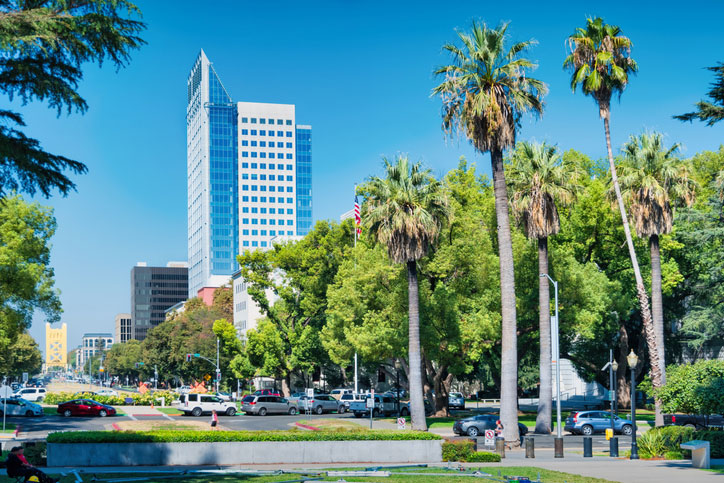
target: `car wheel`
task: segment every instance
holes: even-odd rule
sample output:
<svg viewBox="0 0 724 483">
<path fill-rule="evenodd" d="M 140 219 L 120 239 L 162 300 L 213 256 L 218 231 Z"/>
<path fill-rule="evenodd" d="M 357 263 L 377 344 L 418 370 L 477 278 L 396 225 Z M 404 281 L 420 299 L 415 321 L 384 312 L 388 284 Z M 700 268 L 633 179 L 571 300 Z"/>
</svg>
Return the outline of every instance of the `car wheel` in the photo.
<svg viewBox="0 0 724 483">
<path fill-rule="evenodd" d="M 379 417 L 379 409 L 375 408 L 372 413 L 373 417 Z"/>
<path fill-rule="evenodd" d="M 689 423 L 689 424 L 682 425 L 686 428 L 689 428 L 696 429 L 696 426 L 693 424 Z"/>
<path fill-rule="evenodd" d="M 593 434 L 593 427 L 589 425 L 584 425 L 581 429 L 581 433 L 586 436 L 589 436 Z"/>
<path fill-rule="evenodd" d="M 409 416 L 409 410 L 406 408 L 402 408 L 400 412 L 401 416 Z"/>
<path fill-rule="evenodd" d="M 197 417 L 201 416 L 202 412 L 201 408 L 197 408 L 199 407 L 195 408 L 191 411 L 191 415 Z"/>
<path fill-rule="evenodd" d="M 466 434 L 471 437 L 477 437 L 479 434 L 479 429 L 473 426 L 468 428 Z"/>
<path fill-rule="evenodd" d="M 100 410 L 99 413 L 98 413 L 100 417 L 106 417 L 107 415 L 107 411 L 105 410 Z"/>
<path fill-rule="evenodd" d="M 297 409 L 293 407 L 291 407 L 288 412 L 289 415 L 293 416 L 297 414 Z"/>
<path fill-rule="evenodd" d="M 72 411 L 68 409 L 66 409 L 63 413 L 63 414 L 65 417 L 69 417 L 72 416 Z"/>
<path fill-rule="evenodd" d="M 317 406 L 315 409 L 315 413 L 318 415 L 322 415 L 323 414 L 323 410 L 322 406 Z"/>
<path fill-rule="evenodd" d="M 32 417 L 34 415 L 33 411 L 29 410 L 25 412 L 25 416 L 28 417 Z"/>
<path fill-rule="evenodd" d="M 237 413 L 236 412 L 235 408 L 231 407 L 229 407 L 226 411 L 225 415 L 226 414 L 228 416 L 233 416 Z"/>
<path fill-rule="evenodd" d="M 632 426 L 630 425 L 624 425 L 621 430 L 622 434 L 628 436 L 632 434 L 633 430 Z"/>
<path fill-rule="evenodd" d="M 267 409 L 262 407 L 262 408 L 259 409 L 258 414 L 261 416 L 265 416 L 267 413 Z"/>
<path fill-rule="evenodd" d="M 342 406 L 339 406 L 338 411 L 339 414 L 344 414 L 346 410 L 346 407 L 344 405 L 340 405 Z"/>
</svg>

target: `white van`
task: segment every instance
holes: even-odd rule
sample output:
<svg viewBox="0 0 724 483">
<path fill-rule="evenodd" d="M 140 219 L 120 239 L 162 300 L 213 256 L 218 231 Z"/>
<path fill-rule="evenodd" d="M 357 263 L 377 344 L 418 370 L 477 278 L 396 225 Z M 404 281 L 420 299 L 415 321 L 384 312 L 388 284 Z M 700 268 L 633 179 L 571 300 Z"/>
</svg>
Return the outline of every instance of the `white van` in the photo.
<svg viewBox="0 0 724 483">
<path fill-rule="evenodd" d="M 338 400 L 340 400 L 342 395 L 347 394 L 352 394 L 354 390 L 350 389 L 345 389 L 339 388 L 337 389 L 333 389 L 330 393 L 330 395 L 334 398 Z"/>
<path fill-rule="evenodd" d="M 199 416 L 205 413 L 210 413 L 214 410 L 220 415 L 224 414 L 228 416 L 234 416 L 236 413 L 236 407 L 235 403 L 222 401 L 222 399 L 214 395 L 200 394 L 193 393 L 189 394 L 180 394 L 177 406 L 178 409 L 188 415 Z"/>
<path fill-rule="evenodd" d="M 46 388 L 19 388 L 13 395 L 13 397 L 20 398 L 24 399 L 28 401 L 39 402 L 43 400 L 46 396 Z"/>
</svg>

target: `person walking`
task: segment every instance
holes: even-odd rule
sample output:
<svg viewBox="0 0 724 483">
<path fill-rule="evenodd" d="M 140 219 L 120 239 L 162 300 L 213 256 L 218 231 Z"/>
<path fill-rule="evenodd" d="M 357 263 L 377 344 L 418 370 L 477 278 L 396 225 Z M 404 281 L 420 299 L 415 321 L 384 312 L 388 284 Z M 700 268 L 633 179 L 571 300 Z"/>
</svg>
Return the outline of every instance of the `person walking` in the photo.
<svg viewBox="0 0 724 483">
<path fill-rule="evenodd" d="M 213 430 L 217 430 L 218 420 L 218 416 L 216 410 L 212 410 L 211 423 L 211 427 Z"/>
</svg>

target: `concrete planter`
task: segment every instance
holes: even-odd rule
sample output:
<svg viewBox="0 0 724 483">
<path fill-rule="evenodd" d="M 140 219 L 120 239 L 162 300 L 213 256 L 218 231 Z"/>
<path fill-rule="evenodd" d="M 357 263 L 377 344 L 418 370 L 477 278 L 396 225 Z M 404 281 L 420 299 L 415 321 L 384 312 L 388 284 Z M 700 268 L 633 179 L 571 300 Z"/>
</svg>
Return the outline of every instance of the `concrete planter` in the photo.
<svg viewBox="0 0 724 483">
<path fill-rule="evenodd" d="M 301 464 L 324 463 L 424 463 L 442 461 L 442 440 L 411 440 L 407 441 L 328 441 L 282 442 L 146 443 L 101 443 L 97 444 L 81 443 L 49 443 L 47 449 L 48 466 L 56 467 L 165 465 L 260 464 L 288 463 Z"/>
</svg>

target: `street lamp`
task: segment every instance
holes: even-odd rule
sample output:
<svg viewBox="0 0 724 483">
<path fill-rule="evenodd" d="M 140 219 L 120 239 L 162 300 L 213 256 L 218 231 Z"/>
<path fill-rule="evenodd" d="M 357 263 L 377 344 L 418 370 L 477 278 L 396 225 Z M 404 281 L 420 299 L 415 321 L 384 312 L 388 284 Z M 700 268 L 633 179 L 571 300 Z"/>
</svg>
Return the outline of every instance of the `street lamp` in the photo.
<svg viewBox="0 0 724 483">
<path fill-rule="evenodd" d="M 547 274 L 540 273 L 540 278 L 546 277 L 554 284 L 555 302 L 555 319 L 551 318 L 551 332 L 553 355 L 554 361 L 556 365 L 556 394 L 557 416 L 557 435 L 554 439 L 554 458 L 563 458 L 563 443 L 561 417 L 560 378 L 560 360 L 559 339 L 558 286 L 558 282 L 554 280 Z"/>
<path fill-rule="evenodd" d="M 627 357 L 627 361 L 631 371 L 631 413 L 633 426 L 632 437 L 632 442 L 630 459 L 633 460 L 639 459 L 639 457 L 636 439 L 637 428 L 636 421 L 636 399 L 635 376 L 635 368 L 638 363 L 638 358 L 632 349 L 630 353 Z"/>
<path fill-rule="evenodd" d="M 615 372 L 618 368 L 618 363 L 613 357 L 613 350 L 610 350 L 609 361 L 602 369 L 602 372 L 609 368 L 609 386 L 608 397 L 610 404 L 610 413 L 611 433 L 609 441 L 610 447 L 609 453 L 610 457 L 618 457 L 618 439 L 615 435 L 614 414 L 614 403 L 616 396 L 614 388 L 615 382 Z"/>
<path fill-rule="evenodd" d="M 396 399 L 397 417 L 400 418 L 400 371 L 401 365 L 399 359 L 395 359 L 395 363 L 394 363 L 396 371 Z"/>
</svg>

